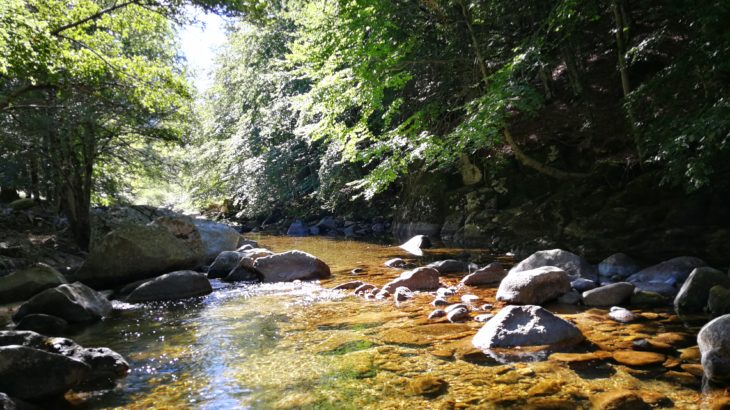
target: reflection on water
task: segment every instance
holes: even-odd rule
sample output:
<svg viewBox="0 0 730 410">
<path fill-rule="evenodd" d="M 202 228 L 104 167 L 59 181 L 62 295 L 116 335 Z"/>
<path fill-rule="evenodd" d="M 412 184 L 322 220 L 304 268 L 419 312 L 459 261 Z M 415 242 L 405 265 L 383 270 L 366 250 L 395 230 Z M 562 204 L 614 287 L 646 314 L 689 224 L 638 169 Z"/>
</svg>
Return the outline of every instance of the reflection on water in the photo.
<svg viewBox="0 0 730 410">
<path fill-rule="evenodd" d="M 367 301 L 326 289 L 353 278 L 381 285 L 401 272 L 382 266 L 386 259 L 406 256 L 398 247 L 324 238 L 259 237 L 260 244 L 278 252 L 296 248 L 317 255 L 331 266 L 334 277 L 320 283 L 251 284 L 230 285 L 214 282 L 214 294 L 186 302 L 137 305 L 118 304 L 119 314 L 73 337 L 84 346 L 108 346 L 126 356 L 133 370 L 117 388 L 85 399 L 90 407 L 231 409 L 236 408 L 337 408 L 525 408 L 531 406 L 552 405 L 544 408 L 589 408 L 595 395 L 615 388 L 639 391 L 647 401 L 653 396 L 657 406 L 669 404 L 678 408 L 700 408 L 699 378 L 686 371 L 699 360 L 688 353 L 684 360 L 670 355 L 663 366 L 629 367 L 611 360 L 611 351 L 630 349 L 634 340 L 675 333 L 673 344 L 683 347 L 692 345 L 693 330 L 689 332 L 670 311 L 648 311 L 638 323 L 626 325 L 606 320 L 606 310 L 592 309 L 584 311 L 556 306 L 548 307 L 577 324 L 589 340 L 579 353 L 544 360 L 505 362 L 470 348 L 471 337 L 482 325 L 476 322 L 454 324 L 426 320 L 432 296 L 424 293 L 397 307 L 390 301 Z M 441 250 L 429 251 L 423 261 L 465 254 L 481 265 L 495 258 L 480 250 Z M 418 394 L 424 383 L 423 375 L 431 375 L 439 382 L 435 395 Z M 467 288 L 483 302 L 494 303 L 494 289 Z M 458 275 L 443 279 L 449 285 L 458 283 Z M 365 270 L 357 275 L 350 273 L 355 266 Z M 676 341 L 686 335 L 689 341 Z"/>
</svg>

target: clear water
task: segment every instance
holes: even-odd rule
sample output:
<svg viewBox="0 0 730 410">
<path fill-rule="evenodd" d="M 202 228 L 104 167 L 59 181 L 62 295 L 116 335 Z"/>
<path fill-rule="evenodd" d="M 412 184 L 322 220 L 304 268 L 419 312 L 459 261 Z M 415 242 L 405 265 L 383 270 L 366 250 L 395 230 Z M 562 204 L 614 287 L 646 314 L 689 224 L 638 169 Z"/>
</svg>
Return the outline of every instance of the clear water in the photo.
<svg viewBox="0 0 730 410">
<path fill-rule="evenodd" d="M 119 314 L 72 337 L 84 346 L 107 346 L 126 356 L 133 370 L 114 390 L 68 397 L 90 408 L 190 408 L 213 409 L 252 408 L 260 409 L 465 408 L 591 408 L 591 402 L 599 393 L 616 389 L 632 389 L 661 405 L 679 408 L 706 408 L 711 400 L 700 392 L 700 379 L 686 372 L 681 366 L 698 363 L 696 358 L 682 359 L 670 357 L 665 365 L 637 368 L 622 365 L 609 358 L 583 364 L 568 364 L 554 360 L 495 360 L 470 348 L 471 337 L 482 325 L 478 323 L 453 324 L 426 320 L 433 295 L 423 294 L 397 307 L 393 301 L 370 301 L 327 289 L 354 278 L 379 285 L 398 275 L 400 271 L 382 266 L 384 261 L 395 256 L 407 257 L 399 248 L 387 245 L 323 238 L 258 237 L 261 244 L 277 252 L 297 248 L 320 257 L 331 266 L 334 278 L 318 283 L 231 285 L 214 282 L 215 291 L 207 297 L 182 302 L 135 305 L 118 304 Z M 671 332 L 693 339 L 696 329 L 687 329 L 670 311 L 647 311 L 644 319 L 634 324 L 619 324 L 608 320 L 604 309 L 583 310 L 555 305 L 551 309 L 575 322 L 590 340 L 580 351 L 606 351 L 629 349 L 635 339 Z M 427 396 L 418 389 L 419 377 L 430 375 L 448 383 L 445 389 Z M 484 302 L 494 303 L 494 289 L 465 288 L 461 293 L 474 293 Z M 459 249 L 441 249 L 428 252 L 425 259 L 438 259 L 465 253 Z M 465 250 L 482 265 L 496 258 L 483 250 Z M 457 284 L 459 276 L 443 278 L 446 284 Z M 354 276 L 350 271 L 358 266 L 366 271 Z"/>
</svg>

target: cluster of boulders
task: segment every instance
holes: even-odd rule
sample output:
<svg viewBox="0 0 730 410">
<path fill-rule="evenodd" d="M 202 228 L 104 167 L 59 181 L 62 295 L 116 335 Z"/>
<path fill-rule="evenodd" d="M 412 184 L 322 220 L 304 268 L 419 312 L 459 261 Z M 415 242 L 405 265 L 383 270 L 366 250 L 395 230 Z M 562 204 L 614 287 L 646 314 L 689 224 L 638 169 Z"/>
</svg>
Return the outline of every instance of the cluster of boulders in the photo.
<svg viewBox="0 0 730 410">
<path fill-rule="evenodd" d="M 278 282 L 300 280 L 310 280 L 327 278 L 331 275 L 330 268 L 326 263 L 314 256 L 305 252 L 294 250 L 276 254 L 266 248 L 260 248 L 253 240 L 234 251 L 221 252 L 208 269 L 208 278 L 219 278 L 227 282 L 251 281 Z"/>
<path fill-rule="evenodd" d="M 291 222 L 286 230 L 286 235 L 293 236 L 340 236 L 351 237 L 380 236 L 385 235 L 390 232 L 391 223 L 382 218 L 376 218 L 369 222 L 349 220 L 332 216 L 327 216 L 321 219 L 307 222 L 298 219 Z"/>
</svg>

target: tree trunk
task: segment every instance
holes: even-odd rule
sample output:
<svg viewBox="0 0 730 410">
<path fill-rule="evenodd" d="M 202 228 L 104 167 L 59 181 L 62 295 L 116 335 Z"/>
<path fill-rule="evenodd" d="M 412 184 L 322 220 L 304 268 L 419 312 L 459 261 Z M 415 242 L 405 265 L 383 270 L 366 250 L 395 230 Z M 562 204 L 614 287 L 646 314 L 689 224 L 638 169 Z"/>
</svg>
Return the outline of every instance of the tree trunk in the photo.
<svg viewBox="0 0 730 410">
<path fill-rule="evenodd" d="M 624 97 L 626 96 L 631 92 L 631 88 L 625 59 L 625 55 L 626 51 L 625 46 L 625 36 L 624 31 L 626 26 L 624 22 L 623 15 L 621 11 L 621 7 L 617 0 L 613 0 L 613 8 L 616 26 L 616 39 L 617 47 L 618 63 Z"/>
</svg>

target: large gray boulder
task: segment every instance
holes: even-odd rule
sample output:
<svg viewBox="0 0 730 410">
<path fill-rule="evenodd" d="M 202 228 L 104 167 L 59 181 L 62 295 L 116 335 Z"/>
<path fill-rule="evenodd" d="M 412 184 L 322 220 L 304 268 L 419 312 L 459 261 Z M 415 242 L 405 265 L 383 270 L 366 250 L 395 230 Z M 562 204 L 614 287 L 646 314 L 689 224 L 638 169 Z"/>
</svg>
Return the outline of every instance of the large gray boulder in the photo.
<svg viewBox="0 0 730 410">
<path fill-rule="evenodd" d="M 505 348 L 510 348 L 522 346 L 539 346 L 543 345 L 556 346 L 568 346 L 576 344 L 584 340 L 584 336 L 576 326 L 539 306 L 532 305 L 516 306 L 512 305 L 505 307 L 483 326 L 473 338 L 472 343 L 478 349 Z"/>
<path fill-rule="evenodd" d="M 621 281 L 640 270 L 640 267 L 634 259 L 623 253 L 616 253 L 606 258 L 598 264 L 598 272 L 601 282 L 616 282 Z"/>
<path fill-rule="evenodd" d="M 571 280 L 581 277 L 596 281 L 597 272 L 594 266 L 590 265 L 583 257 L 567 251 L 559 249 L 552 250 L 545 250 L 536 252 L 513 267 L 510 272 L 526 271 L 548 266 L 560 268 L 567 273 Z"/>
<path fill-rule="evenodd" d="M 620 282 L 603 286 L 583 292 L 582 297 L 584 305 L 589 306 L 610 306 L 621 305 L 629 301 L 634 291 L 635 286 L 631 283 L 627 282 Z"/>
<path fill-rule="evenodd" d="M 126 225 L 112 231 L 106 235 L 92 249 L 87 260 L 73 278 L 97 289 L 120 286 L 132 282 L 157 276 L 171 271 L 183 269 L 194 269 L 203 263 L 205 253 L 199 232 L 190 218 L 180 217 L 161 217 L 147 225 Z"/>
<path fill-rule="evenodd" d="M 77 282 L 72 284 L 64 284 L 44 291 L 36 295 L 23 304 L 13 316 L 13 321 L 18 322 L 29 314 L 44 314 L 56 316 L 70 323 L 87 323 L 96 321 L 111 314 L 112 310 L 112 305 L 104 296 L 81 283 Z"/>
<path fill-rule="evenodd" d="M 46 289 L 54 287 L 67 282 L 66 278 L 60 273 L 50 266 L 43 264 L 37 264 L 37 265 L 16 271 L 6 276 L 0 278 L 0 304 L 4 304 L 19 301 L 25 300 Z"/>
<path fill-rule="evenodd" d="M 106 388 L 113 387 L 117 379 L 125 376 L 129 370 L 129 365 L 121 355 L 108 348 L 84 348 L 71 340 L 63 338 L 50 338 L 31 331 L 0 331 L 0 344 L 1 348 L 14 347 L 23 347 L 26 357 L 44 360 L 49 358 L 45 354 L 55 355 L 86 365 L 83 376 L 73 380 L 73 389 L 80 390 Z M 35 371 L 32 367 L 26 368 L 22 362 L 14 362 L 21 374 L 16 382 L 20 383 L 24 381 L 31 383 L 36 379 L 44 377 L 42 370 Z M 49 371 L 62 371 L 68 363 L 55 357 L 51 358 L 60 366 Z M 44 397 L 50 395 L 45 392 L 41 394 L 31 393 L 28 398 Z M 0 369 L 4 365 L 0 359 Z M 73 363 L 71 368 L 78 367 Z M 16 387 L 22 389 L 23 385 Z M 54 396 L 57 393 L 49 393 Z M 0 379 L 5 379 L 1 375 Z"/>
<path fill-rule="evenodd" d="M 154 301 L 159 301 L 174 300 L 206 295 L 212 293 L 212 288 L 210 283 L 206 276 L 197 272 L 187 270 L 172 272 L 152 279 L 133 290 L 126 298 L 127 302 L 132 303 L 140 303 Z"/>
<path fill-rule="evenodd" d="M 715 286 L 730 287 L 730 277 L 726 274 L 718 270 L 708 267 L 700 267 L 693 270 L 688 278 L 683 284 L 674 300 L 674 305 L 676 312 L 680 314 L 701 313 L 707 307 L 710 289 Z"/>
<path fill-rule="evenodd" d="M 305 252 L 295 250 L 259 258 L 254 261 L 253 268 L 261 274 L 263 282 L 276 282 L 300 280 L 323 279 L 331 276 L 330 268 L 326 263 L 312 255 Z"/>
<path fill-rule="evenodd" d="M 308 236 L 310 232 L 308 228 L 305 223 L 300 220 L 296 220 L 291 223 L 288 229 L 286 234 L 289 236 Z"/>
<path fill-rule="evenodd" d="M 641 282 L 656 283 L 662 283 L 674 286 L 679 286 L 686 280 L 694 268 L 707 266 L 705 262 L 699 258 L 683 256 L 674 258 L 646 268 L 628 277 L 626 281 L 637 283 Z"/>
<path fill-rule="evenodd" d="M 28 347 L 16 345 L 0 346 L 0 390 L 13 396 L 23 399 L 36 399 L 58 397 L 62 396 L 65 392 L 80 385 L 91 373 L 91 367 L 80 360 L 62 355 Z"/>
<path fill-rule="evenodd" d="M 730 384 L 730 315 L 723 315 L 707 323 L 698 333 L 697 340 L 701 355 L 701 362 L 704 369 L 705 375 L 711 382 L 719 384 Z"/>
<path fill-rule="evenodd" d="M 230 226 L 212 221 L 200 219 L 195 219 L 193 222 L 200 235 L 204 250 L 204 259 L 206 263 L 214 260 L 221 252 L 228 251 L 233 251 L 238 248 L 241 235 L 234 229 Z"/>
<path fill-rule="evenodd" d="M 422 291 L 435 290 L 439 288 L 439 272 L 433 268 L 425 267 L 420 267 L 413 270 L 401 273 L 397 278 L 384 285 L 380 292 L 393 294 L 398 287 L 405 287 L 413 291 Z"/>
<path fill-rule="evenodd" d="M 237 267 L 242 257 L 241 253 L 234 251 L 224 251 L 218 255 L 210 266 L 207 273 L 208 278 L 225 278 L 231 271 Z"/>
<path fill-rule="evenodd" d="M 254 248 L 239 252 L 241 253 L 241 257 L 238 264 L 222 279 L 227 282 L 252 281 L 257 281 L 261 280 L 262 275 L 254 268 L 254 264 L 257 259 L 273 255 L 275 253 L 263 248 Z"/>
<path fill-rule="evenodd" d="M 511 304 L 518 304 L 535 305 L 556 299 L 566 293 L 572 290 L 568 274 L 562 269 L 552 266 L 545 266 L 536 269 L 511 271 L 502 281 L 499 286 L 496 296 L 497 300 L 504 301 Z"/>
<path fill-rule="evenodd" d="M 494 262 L 464 277 L 461 282 L 464 285 L 472 286 L 489 285 L 497 285 L 506 277 L 507 273 L 500 263 Z"/>
</svg>

